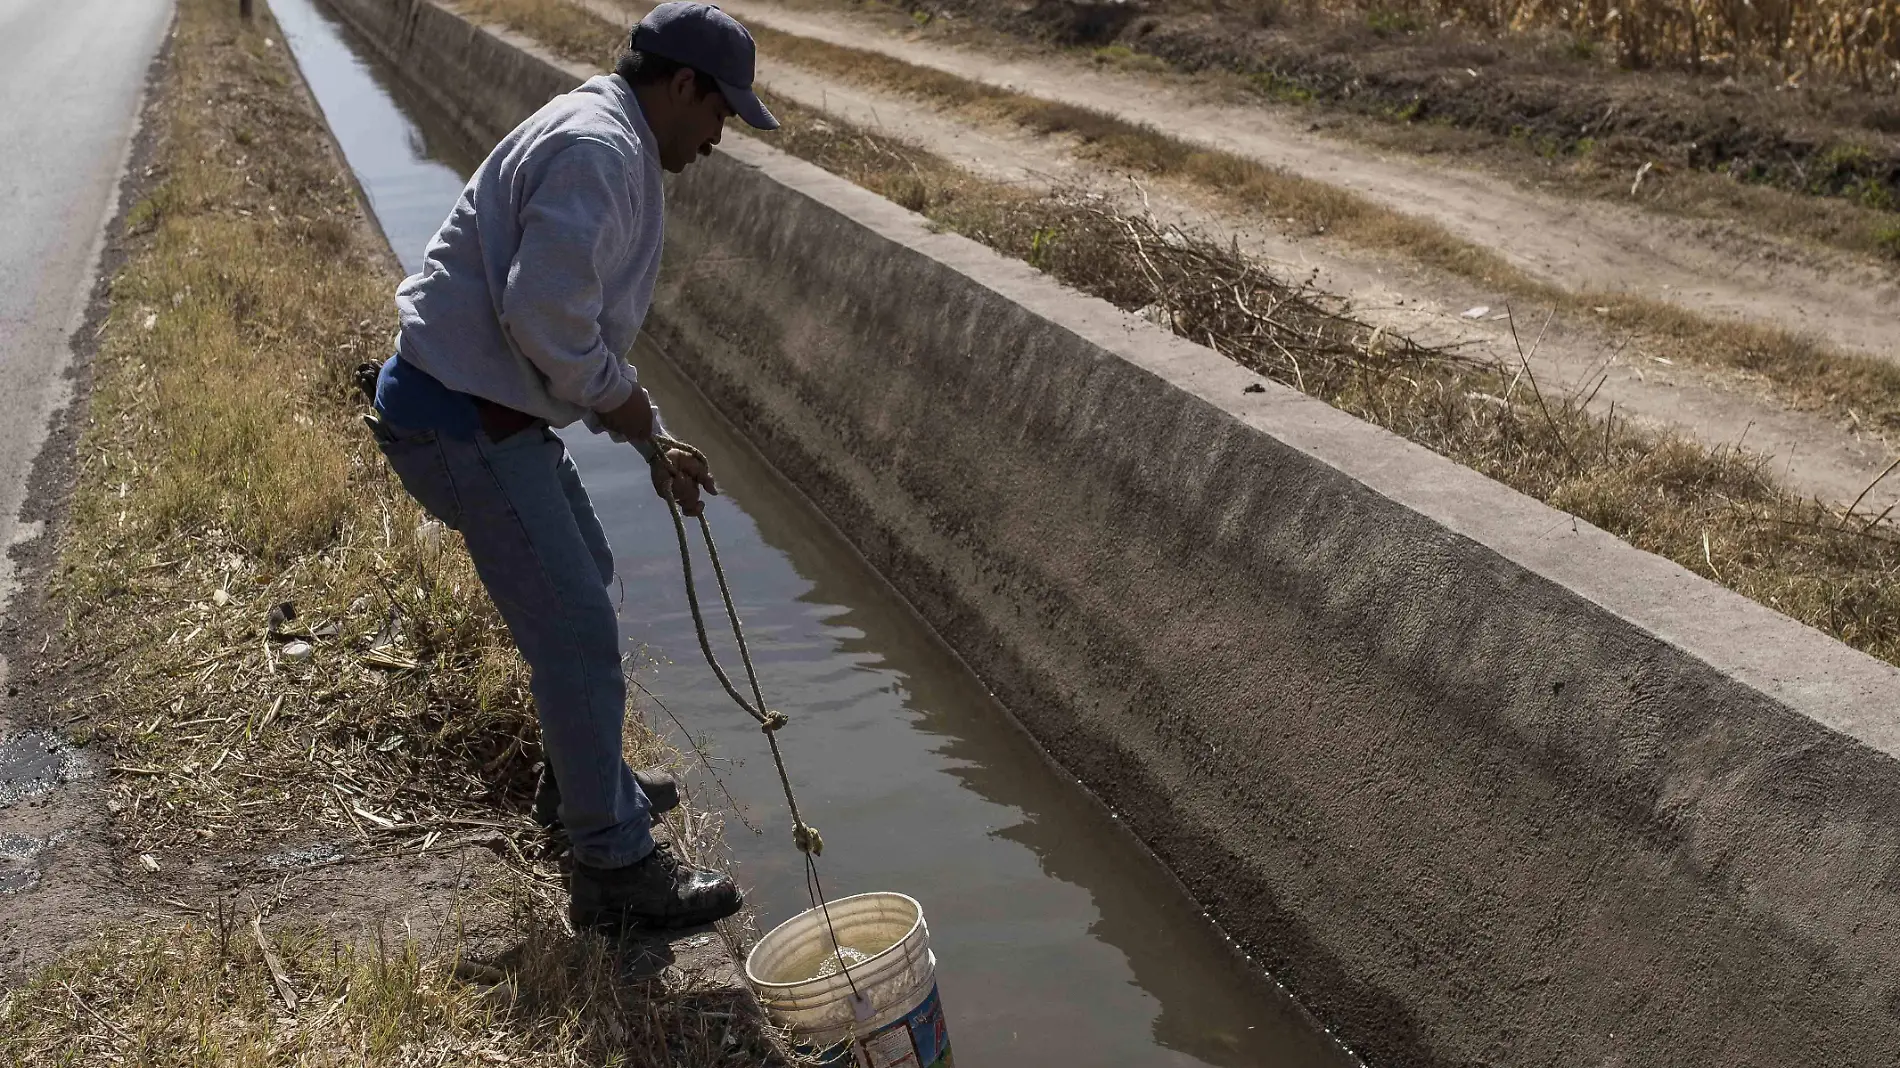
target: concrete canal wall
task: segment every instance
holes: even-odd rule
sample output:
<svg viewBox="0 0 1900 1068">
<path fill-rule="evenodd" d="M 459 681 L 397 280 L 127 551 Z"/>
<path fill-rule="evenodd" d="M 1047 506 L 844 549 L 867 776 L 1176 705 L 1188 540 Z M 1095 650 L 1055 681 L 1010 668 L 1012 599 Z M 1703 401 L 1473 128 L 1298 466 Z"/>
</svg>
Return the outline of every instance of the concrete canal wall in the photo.
<svg viewBox="0 0 1900 1068">
<path fill-rule="evenodd" d="M 960 238 L 932 233 L 920 218 L 751 138 L 728 133 L 723 151 L 670 182 L 666 266 L 650 329 L 670 355 L 957 649 L 1052 756 L 1116 810 L 1229 932 L 1374 1065 L 1894 1065 L 1900 1033 L 1900 672 L 1369 425 L 1257 377 L 1227 361 Z M 484 144 L 585 73 L 419 0 L 325 0 Z"/>
</svg>

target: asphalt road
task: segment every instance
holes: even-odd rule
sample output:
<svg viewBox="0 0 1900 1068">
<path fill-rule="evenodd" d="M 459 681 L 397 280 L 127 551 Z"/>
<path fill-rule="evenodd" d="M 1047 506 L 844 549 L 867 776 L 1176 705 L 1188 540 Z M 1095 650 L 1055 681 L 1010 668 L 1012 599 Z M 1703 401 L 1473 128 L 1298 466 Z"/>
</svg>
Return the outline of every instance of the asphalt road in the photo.
<svg viewBox="0 0 1900 1068">
<path fill-rule="evenodd" d="M 136 125 L 146 76 L 169 22 L 172 0 L 0 0 L 0 551 L 39 535 L 39 524 L 20 522 L 28 474 L 47 439 L 50 419 L 70 401 L 71 336 L 82 320 L 97 265 L 105 226 L 114 210 L 121 172 Z M 0 552 L 0 618 L 18 585 L 10 554 Z"/>
<path fill-rule="evenodd" d="M 0 0 L 0 621 L 6 620 L 19 583 L 11 550 L 42 533 L 40 522 L 22 522 L 29 474 L 49 439 L 52 419 L 72 401 L 73 335 L 82 325 L 139 115 L 148 71 L 169 24 L 172 0 Z M 123 914 L 120 870 L 104 834 L 108 816 L 89 762 L 55 734 L 20 730 L 4 655 L 0 658 L 0 762 L 0 947 L 6 947 L 7 966 L 25 965 L 95 928 L 102 914 Z"/>
</svg>

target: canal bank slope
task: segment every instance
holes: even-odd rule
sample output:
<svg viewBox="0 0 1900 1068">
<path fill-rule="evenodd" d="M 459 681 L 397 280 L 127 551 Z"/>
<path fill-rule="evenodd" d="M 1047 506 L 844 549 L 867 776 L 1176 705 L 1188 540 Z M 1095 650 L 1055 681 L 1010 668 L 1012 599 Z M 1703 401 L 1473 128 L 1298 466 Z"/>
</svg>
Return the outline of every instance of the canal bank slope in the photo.
<svg viewBox="0 0 1900 1068">
<path fill-rule="evenodd" d="M 1655 557 L 1044 278 L 757 141 L 732 134 L 720 155 L 674 182 L 665 276 L 650 328 L 674 358 L 962 654 L 1051 754 L 1125 818 L 1235 938 L 1374 1064 L 1886 1064 L 1899 1041 L 1894 808 L 1900 800 L 1900 673 Z M 585 73 L 415 0 L 329 0 L 472 134 L 489 141 Z"/>
</svg>

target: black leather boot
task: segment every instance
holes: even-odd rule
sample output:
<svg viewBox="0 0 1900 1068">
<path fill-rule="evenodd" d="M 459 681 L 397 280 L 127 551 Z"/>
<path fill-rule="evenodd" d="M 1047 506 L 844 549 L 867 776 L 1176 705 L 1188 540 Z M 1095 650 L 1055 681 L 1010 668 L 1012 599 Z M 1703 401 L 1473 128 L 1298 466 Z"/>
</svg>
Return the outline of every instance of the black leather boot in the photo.
<svg viewBox="0 0 1900 1068">
<path fill-rule="evenodd" d="M 651 816 L 657 817 L 677 807 L 679 803 L 678 781 L 668 772 L 658 767 L 633 771 L 634 778 L 649 801 Z M 544 764 L 538 784 L 533 809 L 534 819 L 547 831 L 555 833 L 563 829 L 559 814 L 560 790 L 550 767 Z"/>
<path fill-rule="evenodd" d="M 667 843 L 660 843 L 645 859 L 621 868 L 598 868 L 576 862 L 570 877 L 570 919 L 575 929 L 612 936 L 639 929 L 670 929 L 698 926 L 731 916 L 743 907 L 743 897 L 729 875 L 714 870 L 698 868 L 681 860 Z"/>
</svg>

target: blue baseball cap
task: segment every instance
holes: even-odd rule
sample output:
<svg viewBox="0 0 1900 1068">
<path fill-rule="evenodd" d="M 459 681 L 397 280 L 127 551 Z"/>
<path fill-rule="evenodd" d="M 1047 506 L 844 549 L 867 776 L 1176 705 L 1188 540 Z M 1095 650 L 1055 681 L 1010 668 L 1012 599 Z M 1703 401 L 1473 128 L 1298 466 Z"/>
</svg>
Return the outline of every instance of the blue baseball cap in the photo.
<svg viewBox="0 0 1900 1068">
<path fill-rule="evenodd" d="M 757 50 L 752 36 L 739 22 L 712 4 L 677 0 L 656 6 L 633 28 L 630 43 L 634 49 L 669 59 L 712 77 L 735 114 L 752 127 L 763 130 L 776 130 L 780 124 L 752 90 Z"/>
</svg>

